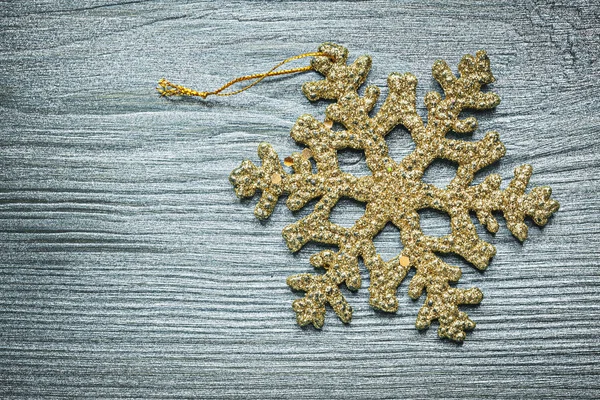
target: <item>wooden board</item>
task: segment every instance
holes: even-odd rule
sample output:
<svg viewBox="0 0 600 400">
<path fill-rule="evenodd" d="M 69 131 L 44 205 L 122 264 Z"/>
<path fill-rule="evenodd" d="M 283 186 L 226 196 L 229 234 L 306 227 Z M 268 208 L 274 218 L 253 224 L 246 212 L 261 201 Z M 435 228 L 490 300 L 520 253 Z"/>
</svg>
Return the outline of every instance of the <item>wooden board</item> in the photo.
<svg viewBox="0 0 600 400">
<path fill-rule="evenodd" d="M 437 2 L 209 2 L 127 1 L 120 3 L 93 1 L 51 2 L 42 0 L 0 3 L 0 75 L 2 79 L 0 159 L 0 398 L 102 397 L 107 398 L 348 398 L 600 398 L 600 271 L 598 264 L 600 142 L 599 138 L 600 8 L 596 2 Z M 157 97 L 153 87 L 161 76 L 200 89 L 212 89 L 237 76 L 266 70 L 283 58 L 314 50 L 324 41 L 335 41 L 351 49 L 351 57 L 370 53 L 374 65 L 367 82 L 384 88 L 389 72 L 413 72 L 418 78 L 419 111 L 424 115 L 423 94 L 437 88 L 430 74 L 432 62 L 443 57 L 455 68 L 463 54 L 487 49 L 497 81 L 492 87 L 504 99 L 495 111 L 477 114 L 480 127 L 474 138 L 496 129 L 507 147 L 507 156 L 486 171 L 500 173 L 506 185 L 516 165 L 533 164 L 532 185 L 551 185 L 562 208 L 542 230 L 529 223 L 531 237 L 522 246 L 504 227 L 494 236 L 479 230 L 498 250 L 487 272 L 479 273 L 456 257 L 448 259 L 463 268 L 462 287 L 479 286 L 486 295 L 480 306 L 466 309 L 478 325 L 461 346 L 438 338 L 435 327 L 420 333 L 413 326 L 421 302 L 408 299 L 406 282 L 399 288 L 400 312 L 391 315 L 374 311 L 368 304 L 368 275 L 363 271 L 364 289 L 347 295 L 355 311 L 352 323 L 344 326 L 329 310 L 323 331 L 297 327 L 290 303 L 299 296 L 285 285 L 287 275 L 312 271 L 307 258 L 320 248 L 313 244 L 291 255 L 280 234 L 283 227 L 309 212 L 290 213 L 281 203 L 269 221 L 260 224 L 251 213 L 257 199 L 242 202 L 235 197 L 227 175 L 246 157 L 255 161 L 259 142 L 270 141 L 282 157 L 300 149 L 288 135 L 296 118 L 306 112 L 323 119 L 326 102 L 310 103 L 300 92 L 301 83 L 318 77 L 314 72 L 271 80 L 237 97 L 172 101 Z M 389 259 L 401 249 L 397 233 L 389 227 L 376 240 L 377 249 Z M 397 159 L 409 153 L 412 143 L 400 128 L 389 136 L 390 153 Z M 333 213 L 337 222 L 348 225 L 361 215 L 358 206 L 342 202 Z M 424 215 L 425 232 L 436 236 L 448 230 L 448 221 L 439 215 Z M 443 186 L 454 175 L 450 165 L 438 164 L 427 174 L 429 181 Z M 347 172 L 366 173 L 360 154 L 348 153 L 341 158 Z"/>
</svg>

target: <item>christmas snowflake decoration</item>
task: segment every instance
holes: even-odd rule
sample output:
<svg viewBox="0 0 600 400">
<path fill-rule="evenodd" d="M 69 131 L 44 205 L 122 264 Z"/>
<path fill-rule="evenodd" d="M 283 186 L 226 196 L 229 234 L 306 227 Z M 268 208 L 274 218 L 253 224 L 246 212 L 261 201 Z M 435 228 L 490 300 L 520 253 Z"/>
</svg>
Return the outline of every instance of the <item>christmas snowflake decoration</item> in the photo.
<svg viewBox="0 0 600 400">
<path fill-rule="evenodd" d="M 293 167 L 293 173 L 287 174 L 270 144 L 261 143 L 257 149 L 263 165 L 259 167 L 247 160 L 231 173 L 230 179 L 239 197 L 252 197 L 257 190 L 263 191 L 254 213 L 260 219 L 268 218 L 281 195 L 288 193 L 287 208 L 298 211 L 313 199 L 319 199 L 312 213 L 285 228 L 282 235 L 293 253 L 310 241 L 336 245 L 340 251 L 325 250 L 312 256 L 310 261 L 313 266 L 326 269 L 324 274 L 302 274 L 290 276 L 286 282 L 294 289 L 306 292 L 305 297 L 292 302 L 299 324 L 322 328 L 328 304 L 345 324 L 351 320 L 352 309 L 339 289 L 343 283 L 352 291 L 362 287 L 358 258 L 361 257 L 370 274 L 370 305 L 377 309 L 393 313 L 398 310 L 397 289 L 411 268 L 417 270 L 408 287 L 408 296 L 417 300 L 426 291 L 426 299 L 417 316 L 416 327 L 423 330 L 435 320 L 439 323 L 438 336 L 458 341 L 465 340 L 465 331 L 475 328 L 475 323 L 458 306 L 481 303 L 483 295 L 479 288 L 462 289 L 450 285 L 461 278 L 461 268 L 447 264 L 436 254 L 453 252 L 483 271 L 495 253 L 495 247 L 479 238 L 469 213 L 474 212 L 481 223 L 492 233 L 500 228 L 492 213 L 497 210 L 503 213 L 509 230 L 521 241 L 526 240 L 528 227 L 523 221 L 529 215 L 537 225 L 544 225 L 560 205 L 550 197 L 550 187 L 538 187 L 524 193 L 533 169 L 528 164 L 516 168 L 514 178 L 505 190 L 500 190 L 501 177 L 495 174 L 488 176 L 481 184 L 471 185 L 476 172 L 502 158 L 506 152 L 497 132 L 490 132 L 480 141 L 451 140 L 445 137 L 448 132 L 471 133 L 478 127 L 475 117 L 458 119 L 462 110 L 488 110 L 499 104 L 500 98 L 495 93 L 481 92 L 481 87 L 494 81 L 488 57 L 484 51 L 464 56 L 458 66 L 459 76 L 455 76 L 445 61 L 434 62 L 432 73 L 445 93 L 430 92 L 424 97 L 428 114 L 426 125 L 416 110 L 416 77 L 409 73 L 392 73 L 388 78 L 389 94 L 375 116 L 369 116 L 381 92 L 374 86 L 367 86 L 362 97 L 356 91 L 364 83 L 371 66 L 371 57 L 362 56 L 348 66 L 348 49 L 332 43 L 324 43 L 318 50 L 328 56 L 313 57 L 311 66 L 326 79 L 304 84 L 303 91 L 309 100 L 328 99 L 337 101 L 327 107 L 325 121 L 321 122 L 309 115 L 300 116 L 291 132 L 291 137 L 307 148 L 285 159 L 284 164 Z M 403 249 L 400 255 L 385 262 L 376 251 L 372 239 L 390 222 L 399 228 Z M 333 223 L 328 219 L 333 208 L 343 196 L 366 204 L 365 214 L 349 229 Z M 421 230 L 418 211 L 428 207 L 448 213 L 451 223 L 451 233 L 442 237 L 427 236 Z M 402 125 L 408 129 L 416 145 L 414 151 L 398 163 L 389 156 L 385 136 L 398 125 Z M 358 177 L 340 171 L 336 152 L 346 148 L 364 150 L 367 165 L 373 175 Z M 433 161 L 442 158 L 458 164 L 456 176 L 444 189 L 422 181 L 423 173 Z M 332 130 L 332 122 L 342 123 L 346 130 Z M 316 162 L 316 173 L 312 169 L 311 158 Z"/>
</svg>

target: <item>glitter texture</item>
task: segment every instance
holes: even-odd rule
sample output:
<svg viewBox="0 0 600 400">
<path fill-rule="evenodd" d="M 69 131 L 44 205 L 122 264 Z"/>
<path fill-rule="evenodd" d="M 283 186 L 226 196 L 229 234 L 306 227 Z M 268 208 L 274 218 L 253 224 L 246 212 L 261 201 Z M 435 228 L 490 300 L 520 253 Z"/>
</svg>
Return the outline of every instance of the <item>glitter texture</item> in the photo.
<svg viewBox="0 0 600 400">
<path fill-rule="evenodd" d="M 461 269 L 443 261 L 436 253 L 455 253 L 482 271 L 487 267 L 496 250 L 493 246 L 479 238 L 470 216 L 471 211 L 490 232 L 497 232 L 499 225 L 492 213 L 497 210 L 503 213 L 508 229 L 521 241 L 526 240 L 528 228 L 523 219 L 529 215 L 537 225 L 544 225 L 560 205 L 550 197 L 550 187 L 538 187 L 524 193 L 533 169 L 527 164 L 515 169 L 514 178 L 505 190 L 500 190 L 501 176 L 491 174 L 480 184 L 471 186 L 475 172 L 502 158 L 506 152 L 497 132 L 490 132 L 480 141 L 451 140 L 445 137 L 448 132 L 471 133 L 478 127 L 475 117 L 458 119 L 462 110 L 488 110 L 498 105 L 501 99 L 494 93 L 481 91 L 481 87 L 494 81 L 488 57 L 484 51 L 464 56 L 458 65 L 459 77 L 455 75 L 444 60 L 437 60 L 432 67 L 433 77 L 439 82 L 444 93 L 428 92 L 425 97 L 428 124 L 424 124 L 416 109 L 416 77 L 409 73 L 391 73 L 388 78 L 389 94 L 375 116 L 369 116 L 381 92 L 376 86 L 367 86 L 362 97 L 356 91 L 364 83 L 371 66 L 371 57 L 361 56 L 348 66 L 348 49 L 332 43 L 325 43 L 318 50 L 330 56 L 313 57 L 311 64 L 326 79 L 303 84 L 303 91 L 309 100 L 328 99 L 337 101 L 327 107 L 325 123 L 303 114 L 292 129 L 291 137 L 308 148 L 285 159 L 285 164 L 292 167 L 294 173 L 287 174 L 270 144 L 261 143 L 257 150 L 263 164 L 259 167 L 247 160 L 231 173 L 230 179 L 239 197 L 252 197 L 257 190 L 263 191 L 254 213 L 260 219 L 268 218 L 281 195 L 288 193 L 287 208 L 298 211 L 313 199 L 320 199 L 311 214 L 284 228 L 282 235 L 293 253 L 310 241 L 336 245 L 340 251 L 323 250 L 309 258 L 313 266 L 326 269 L 324 274 L 302 274 L 290 276 L 286 282 L 294 289 L 306 292 L 305 297 L 292 302 L 299 324 L 322 328 L 328 303 L 343 322 L 351 322 L 352 310 L 339 288 L 343 283 L 352 291 L 362 287 L 358 260 L 360 256 L 370 273 L 370 305 L 377 309 L 393 313 L 398 310 L 397 289 L 411 267 L 417 270 L 408 287 L 408 296 L 417 300 L 426 291 L 426 299 L 417 316 L 416 327 L 425 330 L 435 319 L 439 322 L 438 336 L 457 341 L 465 340 L 465 331 L 475 328 L 475 323 L 458 306 L 481 303 L 484 294 L 477 288 L 461 289 L 450 285 L 461 278 Z M 329 215 L 336 203 L 344 197 L 366 203 L 365 214 L 349 229 L 330 222 Z M 373 239 L 390 222 L 400 229 L 403 253 L 385 262 L 376 252 Z M 385 136 L 399 124 L 408 129 L 416 145 L 414 151 L 398 163 L 389 157 Z M 426 236 L 421 230 L 418 211 L 427 208 L 443 211 L 450 216 L 451 234 L 441 237 Z M 337 151 L 346 148 L 363 150 L 372 175 L 361 178 L 342 172 L 338 166 Z M 423 173 L 433 161 L 441 158 L 459 164 L 455 178 L 443 189 L 422 181 Z M 332 130 L 332 122 L 342 123 L 346 130 Z M 317 172 L 312 171 L 311 157 L 316 162 Z"/>
</svg>

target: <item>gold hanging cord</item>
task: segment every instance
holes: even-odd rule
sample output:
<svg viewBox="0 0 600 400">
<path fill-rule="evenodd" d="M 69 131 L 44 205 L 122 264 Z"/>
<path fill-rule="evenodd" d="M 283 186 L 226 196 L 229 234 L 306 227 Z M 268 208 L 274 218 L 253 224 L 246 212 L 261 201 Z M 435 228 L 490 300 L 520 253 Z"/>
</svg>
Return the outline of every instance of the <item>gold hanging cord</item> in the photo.
<svg viewBox="0 0 600 400">
<path fill-rule="evenodd" d="M 230 81 L 221 87 L 211 92 L 202 92 L 191 89 L 181 85 L 174 84 L 163 78 L 159 81 L 157 89 L 161 96 L 169 97 L 172 96 L 193 96 L 200 97 L 204 99 L 210 95 L 221 96 L 230 96 L 238 94 L 254 86 L 267 77 L 309 71 L 313 69 L 312 65 L 296 68 L 276 71 L 278 68 L 287 63 L 301 58 L 321 56 L 331 57 L 330 55 L 322 52 L 311 52 L 294 56 L 284 60 L 265 73 L 252 74 L 236 78 Z M 254 79 L 254 81 L 241 89 L 223 93 L 223 91 L 236 83 Z"/>
</svg>

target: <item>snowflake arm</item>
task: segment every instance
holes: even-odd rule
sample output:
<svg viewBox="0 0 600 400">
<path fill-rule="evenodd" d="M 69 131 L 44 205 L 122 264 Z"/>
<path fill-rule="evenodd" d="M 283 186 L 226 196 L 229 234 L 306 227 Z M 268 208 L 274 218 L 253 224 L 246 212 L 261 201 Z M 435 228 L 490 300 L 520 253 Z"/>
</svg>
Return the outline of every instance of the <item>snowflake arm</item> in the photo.
<svg viewBox="0 0 600 400">
<path fill-rule="evenodd" d="M 353 198 L 359 201 L 367 201 L 370 193 L 368 189 L 370 177 L 357 178 L 349 174 L 342 173 L 337 166 L 337 156 L 334 163 L 328 163 L 338 169 L 334 173 L 326 174 L 313 174 L 310 161 L 301 153 L 294 153 L 292 156 L 294 173 L 288 175 L 284 170 L 277 154 L 269 143 L 261 143 L 258 148 L 258 154 L 262 161 L 262 166 L 259 167 L 247 159 L 230 174 L 230 181 L 234 186 L 237 196 L 241 198 L 252 197 L 258 189 L 263 193 L 255 209 L 255 216 L 260 219 L 266 219 L 271 215 L 280 196 L 286 193 L 290 194 L 286 203 L 289 209 L 293 211 L 303 208 L 310 200 L 321 197 L 327 192 L 329 187 L 334 186 L 343 188 L 340 195 Z M 323 157 L 323 152 L 315 151 L 317 160 Z M 317 161 L 317 165 L 322 167 L 323 163 Z M 330 156 L 336 154 L 330 152 Z"/>
</svg>

